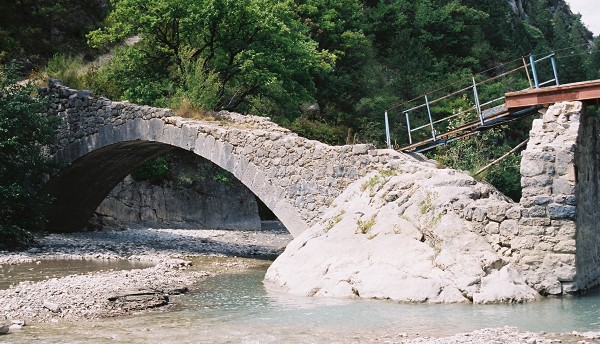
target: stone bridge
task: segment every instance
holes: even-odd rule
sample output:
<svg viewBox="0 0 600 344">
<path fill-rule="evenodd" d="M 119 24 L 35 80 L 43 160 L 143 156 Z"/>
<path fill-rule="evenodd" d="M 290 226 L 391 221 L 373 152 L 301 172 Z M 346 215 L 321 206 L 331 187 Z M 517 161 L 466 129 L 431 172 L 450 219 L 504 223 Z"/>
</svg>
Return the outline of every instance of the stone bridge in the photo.
<svg viewBox="0 0 600 344">
<path fill-rule="evenodd" d="M 58 174 L 51 178 L 44 190 L 55 198 L 53 204 L 47 213 L 49 231 L 77 231 L 83 229 L 97 207 L 117 184 L 134 169 L 149 159 L 176 149 L 191 151 L 230 172 L 271 209 L 293 235 L 299 234 L 318 219 L 322 212 L 346 186 L 371 170 L 381 168 L 398 154 L 392 151 L 375 150 L 369 145 L 359 145 L 334 147 L 300 137 L 262 117 L 248 116 L 219 111 L 212 120 L 196 120 L 174 116 L 171 110 L 136 105 L 126 102 L 114 102 L 105 98 L 93 96 L 89 91 L 78 91 L 52 83 L 45 91 L 52 99 L 49 113 L 58 116 L 61 120 L 54 146 L 50 147 L 49 154 L 62 165 Z"/>
<path fill-rule="evenodd" d="M 117 184 L 134 169 L 151 158 L 178 149 L 189 151 L 214 163 L 232 174 L 270 208 L 295 237 L 312 225 L 324 220 L 323 214 L 349 185 L 372 172 L 396 167 L 397 173 L 409 173 L 413 179 L 420 174 L 438 175 L 443 178 L 436 185 L 443 188 L 457 181 L 466 185 L 480 185 L 469 176 L 443 168 L 419 156 L 411 156 L 391 150 L 378 150 L 369 145 L 333 146 L 302 138 L 262 117 L 246 116 L 225 112 L 214 114 L 212 119 L 197 120 L 177 117 L 169 110 L 113 101 L 81 91 L 66 88 L 52 82 L 44 91 L 52 98 L 49 113 L 61 119 L 54 146 L 48 147 L 48 154 L 61 164 L 56 174 L 50 178 L 44 190 L 55 198 L 47 213 L 50 231 L 77 231 L 83 229 L 97 207 Z M 600 199 L 600 128 L 594 116 L 586 116 L 579 102 L 556 104 L 533 124 L 527 149 L 522 153 L 521 176 L 523 197 L 518 203 L 471 190 L 462 201 L 446 204 L 436 212 L 456 212 L 464 221 L 464 227 L 486 239 L 503 261 L 514 263 L 527 277 L 527 283 L 542 293 L 553 294 L 569 293 L 596 285 L 600 282 L 600 230 L 597 218 L 597 209 Z M 399 202 L 408 196 L 386 198 L 386 202 Z M 396 194 L 407 191 L 397 189 Z"/>
</svg>

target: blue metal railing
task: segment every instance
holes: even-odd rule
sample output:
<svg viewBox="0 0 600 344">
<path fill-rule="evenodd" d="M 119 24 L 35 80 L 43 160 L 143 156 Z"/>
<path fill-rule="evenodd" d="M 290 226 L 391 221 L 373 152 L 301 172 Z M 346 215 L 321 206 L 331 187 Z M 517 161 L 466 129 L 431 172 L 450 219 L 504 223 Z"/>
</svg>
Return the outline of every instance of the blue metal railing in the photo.
<svg viewBox="0 0 600 344">
<path fill-rule="evenodd" d="M 477 82 L 475 76 L 472 77 L 472 84 L 468 86 L 434 99 L 430 100 L 429 95 L 433 95 L 433 91 L 407 103 L 412 103 L 422 97 L 424 98 L 424 102 L 402 111 L 405 118 L 409 142 L 409 146 L 413 144 L 413 137 L 414 133 L 422 131 L 427 128 L 430 133 L 425 135 L 432 137 L 426 141 L 438 142 L 439 136 L 436 130 L 436 126 L 440 127 L 442 123 L 446 122 L 446 128 L 450 120 L 469 113 L 475 111 L 476 115 L 481 126 L 485 125 L 487 118 L 493 117 L 498 114 L 498 107 L 504 105 L 504 91 L 501 96 L 481 102 L 478 86 L 495 81 L 519 71 L 524 70 L 529 82 L 529 89 L 538 88 L 551 84 L 560 85 L 558 78 L 556 59 L 556 55 L 553 53 L 536 59 L 534 55 L 529 55 L 529 63 L 526 62 L 525 58 L 521 58 L 523 65 L 490 78 Z M 459 95 L 472 99 L 474 106 L 445 117 L 436 120 L 432 109 L 432 105 Z M 553 78 L 539 83 L 539 75 L 536 65 L 541 62 L 550 58 L 553 74 Z M 413 128 L 411 125 L 411 114 L 420 109 L 425 109 L 427 113 L 427 118 L 420 117 L 422 124 Z M 388 109 L 384 115 L 385 116 L 386 142 L 388 148 L 392 148 Z M 531 69 L 532 80 L 530 75 L 529 68 Z"/>
</svg>

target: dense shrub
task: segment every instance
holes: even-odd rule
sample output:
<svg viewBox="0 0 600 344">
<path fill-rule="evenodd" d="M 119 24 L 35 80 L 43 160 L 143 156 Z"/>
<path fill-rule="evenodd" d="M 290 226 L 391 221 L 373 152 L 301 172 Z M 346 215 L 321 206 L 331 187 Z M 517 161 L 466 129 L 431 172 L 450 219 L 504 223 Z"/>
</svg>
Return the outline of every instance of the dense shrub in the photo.
<svg viewBox="0 0 600 344">
<path fill-rule="evenodd" d="M 30 231 L 41 229 L 44 224 L 44 218 L 41 211 L 43 206 L 48 200 L 37 194 L 45 176 L 50 170 L 50 165 L 41 152 L 42 146 L 51 142 L 55 123 L 54 119 L 43 115 L 45 108 L 44 99 L 37 98 L 33 87 L 29 85 L 22 86 L 17 84 L 10 76 L 10 71 L 0 71 L 0 213 L 0 249 L 12 249 L 23 244 L 27 244 L 31 239 Z"/>
</svg>

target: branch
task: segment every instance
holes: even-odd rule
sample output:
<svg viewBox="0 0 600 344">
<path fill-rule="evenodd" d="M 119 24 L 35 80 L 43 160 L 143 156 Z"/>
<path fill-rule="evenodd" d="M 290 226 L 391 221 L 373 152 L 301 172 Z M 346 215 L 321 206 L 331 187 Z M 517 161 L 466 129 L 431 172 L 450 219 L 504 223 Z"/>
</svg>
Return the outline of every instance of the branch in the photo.
<svg viewBox="0 0 600 344">
<path fill-rule="evenodd" d="M 476 172 L 474 175 L 478 175 L 489 168 L 500 162 L 526 144 L 529 140 L 530 139 L 526 139 L 526 140 L 522 142 L 518 145 L 500 157 L 489 164 L 485 166 Z"/>
</svg>

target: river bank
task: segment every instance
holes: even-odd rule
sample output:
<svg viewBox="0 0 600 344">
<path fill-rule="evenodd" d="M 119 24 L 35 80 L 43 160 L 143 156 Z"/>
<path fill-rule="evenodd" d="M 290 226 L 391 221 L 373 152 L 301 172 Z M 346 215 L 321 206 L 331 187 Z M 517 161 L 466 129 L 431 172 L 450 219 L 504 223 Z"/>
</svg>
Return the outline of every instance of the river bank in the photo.
<svg viewBox="0 0 600 344">
<path fill-rule="evenodd" d="M 136 230 L 91 232 L 67 234 L 53 234 L 39 240 L 39 245 L 24 252 L 0 252 L 0 266 L 15 266 L 58 259 L 67 261 L 84 260 L 128 260 L 148 263 L 151 267 L 113 271 L 101 271 L 57 277 L 35 282 L 25 280 L 5 290 L 0 290 L 0 324 L 16 322 L 11 332 L 19 332 L 21 322 L 31 323 L 35 333 L 41 324 L 50 323 L 42 326 L 72 326 L 67 324 L 93 323 L 101 318 L 148 312 L 150 308 L 156 308 L 156 314 L 166 314 L 164 310 L 177 309 L 179 294 L 190 288 L 201 288 L 208 277 L 246 271 L 256 265 L 256 260 L 240 258 L 240 256 L 276 256 L 291 238 L 285 231 L 271 230 L 258 232 L 201 230 L 140 229 Z M 513 327 L 483 329 L 467 333 L 438 338 L 436 329 L 421 333 L 404 333 L 395 328 L 358 338 L 339 338 L 339 343 L 449 343 L 597 343 L 600 337 L 597 333 L 572 334 L 552 334 L 523 331 Z M 0 338 L 16 344 L 24 337 L 16 333 Z M 28 331 L 26 327 L 21 330 L 25 335 Z"/>
<path fill-rule="evenodd" d="M 152 266 L 141 269 L 114 271 L 101 271 L 71 275 L 34 282 L 25 280 L 16 282 L 10 288 L 0 291 L 0 313 L 7 321 L 28 322 L 55 322 L 59 320 L 73 320 L 124 315 L 152 308 L 173 305 L 173 296 L 187 292 L 190 285 L 208 276 L 233 270 L 248 268 L 248 262 L 235 257 L 246 256 L 256 256 L 273 257 L 282 251 L 292 237 L 278 229 L 263 231 L 145 229 L 133 229 L 122 231 L 114 230 L 65 234 L 53 234 L 39 239 L 36 246 L 23 252 L 0 252 L 0 265 L 7 266 L 55 260 L 61 260 L 67 269 L 69 262 L 84 260 L 103 261 L 126 261 L 141 262 Z M 193 267 L 190 258 L 205 256 L 231 256 L 226 262 L 215 261 L 206 266 Z M 3 278 L 10 278 L 7 272 Z"/>
</svg>

